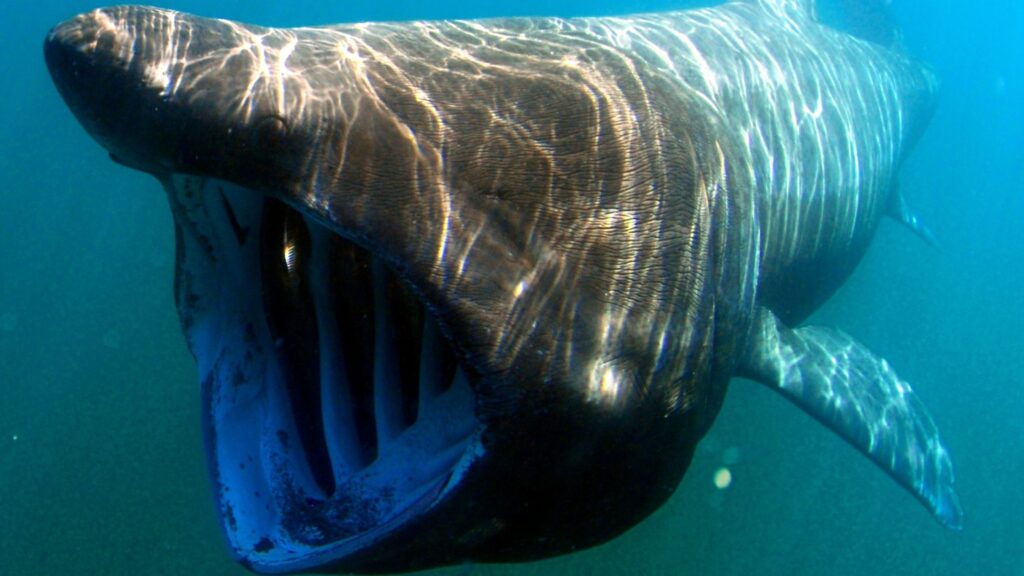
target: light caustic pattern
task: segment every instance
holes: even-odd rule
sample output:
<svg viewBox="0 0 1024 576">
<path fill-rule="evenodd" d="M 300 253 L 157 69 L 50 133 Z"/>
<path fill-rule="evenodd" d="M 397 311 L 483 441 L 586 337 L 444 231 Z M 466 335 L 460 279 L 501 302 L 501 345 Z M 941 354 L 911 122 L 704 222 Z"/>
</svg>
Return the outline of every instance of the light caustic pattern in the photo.
<svg viewBox="0 0 1024 576">
<path fill-rule="evenodd" d="M 269 29 L 216 20 L 219 30 L 204 29 L 199 43 L 190 20 L 172 12 L 153 11 L 141 22 L 128 10 L 105 13 L 99 24 L 133 41 L 120 43 L 126 60 L 143 58 L 152 87 L 170 96 L 217 92 L 223 110 L 244 119 L 272 111 L 295 124 L 302 118 L 348 126 L 363 109 L 393 109 L 389 90 L 407 92 L 422 108 L 418 123 L 393 113 L 392 119 L 422 153 L 444 151 L 457 136 L 445 127 L 460 106 L 485 106 L 487 123 L 478 127 L 497 136 L 512 134 L 552 165 L 557 151 L 515 113 L 517 106 L 494 91 L 509 77 L 547 77 L 551 90 L 577 90 L 594 103 L 593 112 L 607 114 L 612 134 L 592 131 L 593 148 L 618 141 L 627 152 L 622 158 L 623 167 L 642 167 L 658 154 L 659 140 L 644 140 L 637 109 L 648 105 L 649 70 L 674 79 L 681 98 L 701 104 L 739 137 L 745 158 L 731 159 L 736 166 L 747 167 L 761 201 L 765 254 L 786 261 L 807 244 L 850 241 L 863 221 L 858 212 L 875 213 L 911 127 L 904 118 L 904 92 L 910 87 L 933 90 L 934 79 L 895 54 L 809 23 L 797 4 L 748 2 L 712 9 L 624 18 L 510 20 L 349 25 L 324 28 Z M 622 189 L 643 187 L 644 170 L 621 170 Z M 626 212 L 611 224 L 628 238 L 637 220 Z M 443 158 L 437 153 L 428 159 L 441 173 Z M 215 90 L 229 82 L 240 82 L 236 90 Z M 211 49 L 209 35 L 216 35 L 221 48 Z M 146 28 L 146 35 L 129 34 L 131 27 Z M 550 191 L 557 185 L 551 177 L 544 184 Z M 343 136 L 338 153 L 347 153 Z M 480 155 L 495 151 L 481 146 Z"/>
</svg>

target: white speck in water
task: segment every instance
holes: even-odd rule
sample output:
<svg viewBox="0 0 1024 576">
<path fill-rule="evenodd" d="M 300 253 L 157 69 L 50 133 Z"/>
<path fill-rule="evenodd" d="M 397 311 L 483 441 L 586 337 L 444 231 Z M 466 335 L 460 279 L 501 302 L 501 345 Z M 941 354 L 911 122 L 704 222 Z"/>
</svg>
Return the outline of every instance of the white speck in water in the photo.
<svg viewBox="0 0 1024 576">
<path fill-rule="evenodd" d="M 713 480 L 715 485 L 719 490 L 723 490 L 729 487 L 732 482 L 732 476 L 730 471 L 728 468 L 722 467 L 715 472 Z"/>
<path fill-rule="evenodd" d="M 15 435 L 12 435 L 12 441 L 16 441 L 20 438 L 19 437 L 17 434 L 13 434 Z"/>
</svg>

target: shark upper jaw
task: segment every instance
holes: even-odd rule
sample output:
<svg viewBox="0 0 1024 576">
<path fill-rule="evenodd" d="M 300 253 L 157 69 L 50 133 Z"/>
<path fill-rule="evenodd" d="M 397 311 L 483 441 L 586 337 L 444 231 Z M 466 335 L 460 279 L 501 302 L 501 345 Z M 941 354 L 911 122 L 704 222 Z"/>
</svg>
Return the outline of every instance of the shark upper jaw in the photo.
<svg viewBox="0 0 1024 576">
<path fill-rule="evenodd" d="M 482 455 L 482 424 L 475 414 L 474 373 L 460 363 L 433 316 L 382 260 L 277 200 L 223 181 L 175 174 L 165 181 L 175 219 L 178 246 L 176 298 L 184 330 L 199 367 L 209 467 L 224 531 L 237 560 L 263 573 L 311 569 L 353 556 L 429 510 L 455 490 L 474 461 Z"/>
</svg>

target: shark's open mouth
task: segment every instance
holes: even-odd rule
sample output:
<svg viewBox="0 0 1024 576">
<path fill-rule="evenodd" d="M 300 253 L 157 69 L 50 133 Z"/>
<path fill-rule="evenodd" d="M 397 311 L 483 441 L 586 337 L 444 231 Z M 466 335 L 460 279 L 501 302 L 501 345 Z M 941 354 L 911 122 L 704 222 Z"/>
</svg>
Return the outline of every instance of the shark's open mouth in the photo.
<svg viewBox="0 0 1024 576">
<path fill-rule="evenodd" d="M 203 389 L 204 419 L 211 473 L 225 531 L 238 558 L 262 571 L 298 570 L 357 552 L 436 504 L 455 485 L 478 450 L 481 425 L 474 414 L 474 399 L 469 377 L 430 313 L 400 278 L 377 257 L 275 199 L 219 181 L 177 176 L 166 182 L 176 223 L 178 243 L 176 299 L 189 344 L 198 362 Z"/>
</svg>

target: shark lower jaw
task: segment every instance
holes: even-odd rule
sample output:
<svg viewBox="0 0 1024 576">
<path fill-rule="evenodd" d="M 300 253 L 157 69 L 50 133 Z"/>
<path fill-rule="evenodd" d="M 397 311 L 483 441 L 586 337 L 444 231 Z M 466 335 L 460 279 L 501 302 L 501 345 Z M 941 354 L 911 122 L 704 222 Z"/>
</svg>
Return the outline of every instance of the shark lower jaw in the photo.
<svg viewBox="0 0 1024 576">
<path fill-rule="evenodd" d="M 277 200 L 222 182 L 177 175 L 165 181 L 176 223 L 178 250 L 176 298 L 187 340 L 199 366 L 203 398 L 203 417 L 210 472 L 224 531 L 237 560 L 259 572 L 287 572 L 329 565 L 345 567 L 347 558 L 365 553 L 409 522 L 421 518 L 457 487 L 481 449 L 482 425 L 475 415 L 475 399 L 468 376 L 429 312 L 382 261 Z"/>
</svg>

